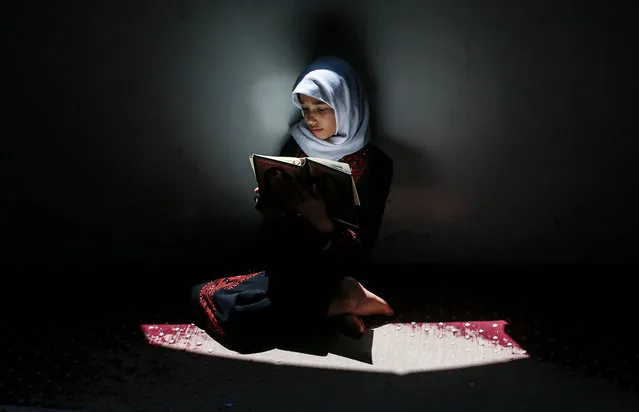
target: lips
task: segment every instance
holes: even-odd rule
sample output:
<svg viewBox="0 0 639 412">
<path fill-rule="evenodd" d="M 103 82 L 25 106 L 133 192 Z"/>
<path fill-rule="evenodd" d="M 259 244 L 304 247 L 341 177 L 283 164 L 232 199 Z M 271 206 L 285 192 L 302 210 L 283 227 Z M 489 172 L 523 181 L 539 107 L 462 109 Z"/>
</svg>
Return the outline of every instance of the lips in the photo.
<svg viewBox="0 0 639 412">
<path fill-rule="evenodd" d="M 311 129 L 313 133 L 317 133 L 321 131 L 322 130 L 324 129 Z"/>
</svg>

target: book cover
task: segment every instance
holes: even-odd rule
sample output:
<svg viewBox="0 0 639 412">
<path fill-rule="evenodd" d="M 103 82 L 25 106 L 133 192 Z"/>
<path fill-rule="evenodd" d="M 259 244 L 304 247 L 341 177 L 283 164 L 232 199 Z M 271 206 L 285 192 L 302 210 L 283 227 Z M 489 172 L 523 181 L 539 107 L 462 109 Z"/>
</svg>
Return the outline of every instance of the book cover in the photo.
<svg viewBox="0 0 639 412">
<path fill-rule="evenodd" d="M 335 220 L 354 227 L 358 227 L 356 208 L 360 204 L 356 188 L 349 165 L 345 163 L 310 157 L 305 158 L 268 156 L 254 154 L 249 157 L 261 196 L 269 193 L 269 180 L 279 172 L 283 174 L 285 178 L 295 180 L 304 188 L 310 192 L 315 182 L 319 192 L 325 201 L 329 216 Z"/>
</svg>

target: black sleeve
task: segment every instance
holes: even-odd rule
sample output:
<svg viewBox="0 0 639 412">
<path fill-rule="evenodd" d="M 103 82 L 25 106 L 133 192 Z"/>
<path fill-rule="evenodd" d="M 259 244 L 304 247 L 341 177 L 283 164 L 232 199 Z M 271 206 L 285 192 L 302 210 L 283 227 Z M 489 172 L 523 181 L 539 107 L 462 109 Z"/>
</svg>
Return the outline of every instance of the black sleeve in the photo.
<svg viewBox="0 0 639 412">
<path fill-rule="evenodd" d="M 303 248 L 295 251 L 298 256 L 304 255 L 304 248 L 311 248 L 324 249 L 330 260 L 345 264 L 361 262 L 369 257 L 377 242 L 393 177 L 394 169 L 392 160 L 377 148 L 371 147 L 369 154 L 369 163 L 357 184 L 357 188 L 361 206 L 357 207 L 359 228 L 355 229 L 335 221 L 335 230 L 330 236 L 326 237 L 316 234 L 308 228 L 301 231 L 299 225 L 282 225 L 282 222 L 263 222 L 260 230 L 258 242 L 263 260 L 267 262 L 278 256 L 277 248 L 283 245 L 289 245 L 286 250 L 295 250 L 296 246 Z M 297 150 L 297 143 L 291 138 L 284 146 L 281 152 L 281 156 L 294 156 Z M 296 239 L 295 243 L 291 245 L 291 239 Z"/>
<path fill-rule="evenodd" d="M 358 194 L 360 197 L 359 217 L 360 221 L 358 237 L 359 237 L 366 257 L 370 255 L 376 244 L 383 219 L 394 172 L 394 166 L 392 160 L 382 152 L 377 150 L 371 150 L 371 163 L 360 179 L 357 186 Z"/>
<path fill-rule="evenodd" d="M 281 148 L 279 156 L 285 156 L 292 157 L 296 155 L 297 150 L 298 146 L 296 142 L 292 136 L 289 136 L 289 137 L 285 142 Z"/>
<path fill-rule="evenodd" d="M 377 242 L 393 177 L 394 168 L 392 160 L 382 152 L 374 148 L 370 151 L 369 164 L 357 184 L 357 188 L 361 206 L 357 208 L 359 224 L 359 229 L 352 229 L 343 224 L 337 223 L 333 235 L 327 239 L 326 245 L 330 240 L 330 245 L 327 250 L 338 260 L 344 262 L 348 261 L 356 262 L 369 257 Z"/>
</svg>

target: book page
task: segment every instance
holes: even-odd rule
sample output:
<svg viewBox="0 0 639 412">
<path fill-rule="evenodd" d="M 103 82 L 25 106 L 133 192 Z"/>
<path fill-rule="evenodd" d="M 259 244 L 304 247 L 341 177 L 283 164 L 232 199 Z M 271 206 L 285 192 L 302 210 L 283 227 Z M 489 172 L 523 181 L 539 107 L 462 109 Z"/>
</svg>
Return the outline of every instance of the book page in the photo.
<svg viewBox="0 0 639 412">
<path fill-rule="evenodd" d="M 327 159 L 312 157 L 308 157 L 307 159 L 327 166 L 337 170 L 341 171 L 350 175 L 351 173 L 350 165 L 348 163 L 329 160 Z"/>
<path fill-rule="evenodd" d="M 346 173 L 344 168 L 337 168 L 327 165 L 323 162 L 316 162 L 314 158 L 308 158 L 307 164 L 309 169 L 309 173 L 312 179 L 317 185 L 319 191 L 325 201 L 329 215 L 335 219 L 355 225 L 357 225 L 355 213 L 355 206 L 359 205 L 359 200 L 353 179 L 350 173 Z"/>
<path fill-rule="evenodd" d="M 350 166 L 348 163 L 333 161 L 330 160 L 312 157 L 307 158 L 311 175 L 321 173 L 325 173 L 329 170 L 331 170 L 347 175 L 350 182 L 350 186 L 352 187 L 353 199 L 355 205 L 359 206 L 360 202 L 355 183 L 352 177 Z M 317 166 L 313 169 L 313 162 L 318 163 L 323 166 L 326 168 L 318 168 Z M 338 179 L 346 181 L 346 178 L 339 177 L 339 175 L 333 175 Z"/>
</svg>

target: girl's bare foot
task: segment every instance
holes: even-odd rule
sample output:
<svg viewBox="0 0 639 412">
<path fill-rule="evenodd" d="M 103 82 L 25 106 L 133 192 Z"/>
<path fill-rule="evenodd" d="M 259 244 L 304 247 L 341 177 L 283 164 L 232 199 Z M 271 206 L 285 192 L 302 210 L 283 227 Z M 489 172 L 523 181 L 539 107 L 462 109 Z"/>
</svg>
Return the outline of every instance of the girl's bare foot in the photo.
<svg viewBox="0 0 639 412">
<path fill-rule="evenodd" d="M 331 303 L 328 310 L 328 316 L 335 316 L 343 314 L 350 314 L 359 316 L 382 315 L 391 316 L 393 311 L 386 301 L 364 288 L 356 279 L 350 277 L 346 277 L 341 281 L 339 294 Z"/>
</svg>

